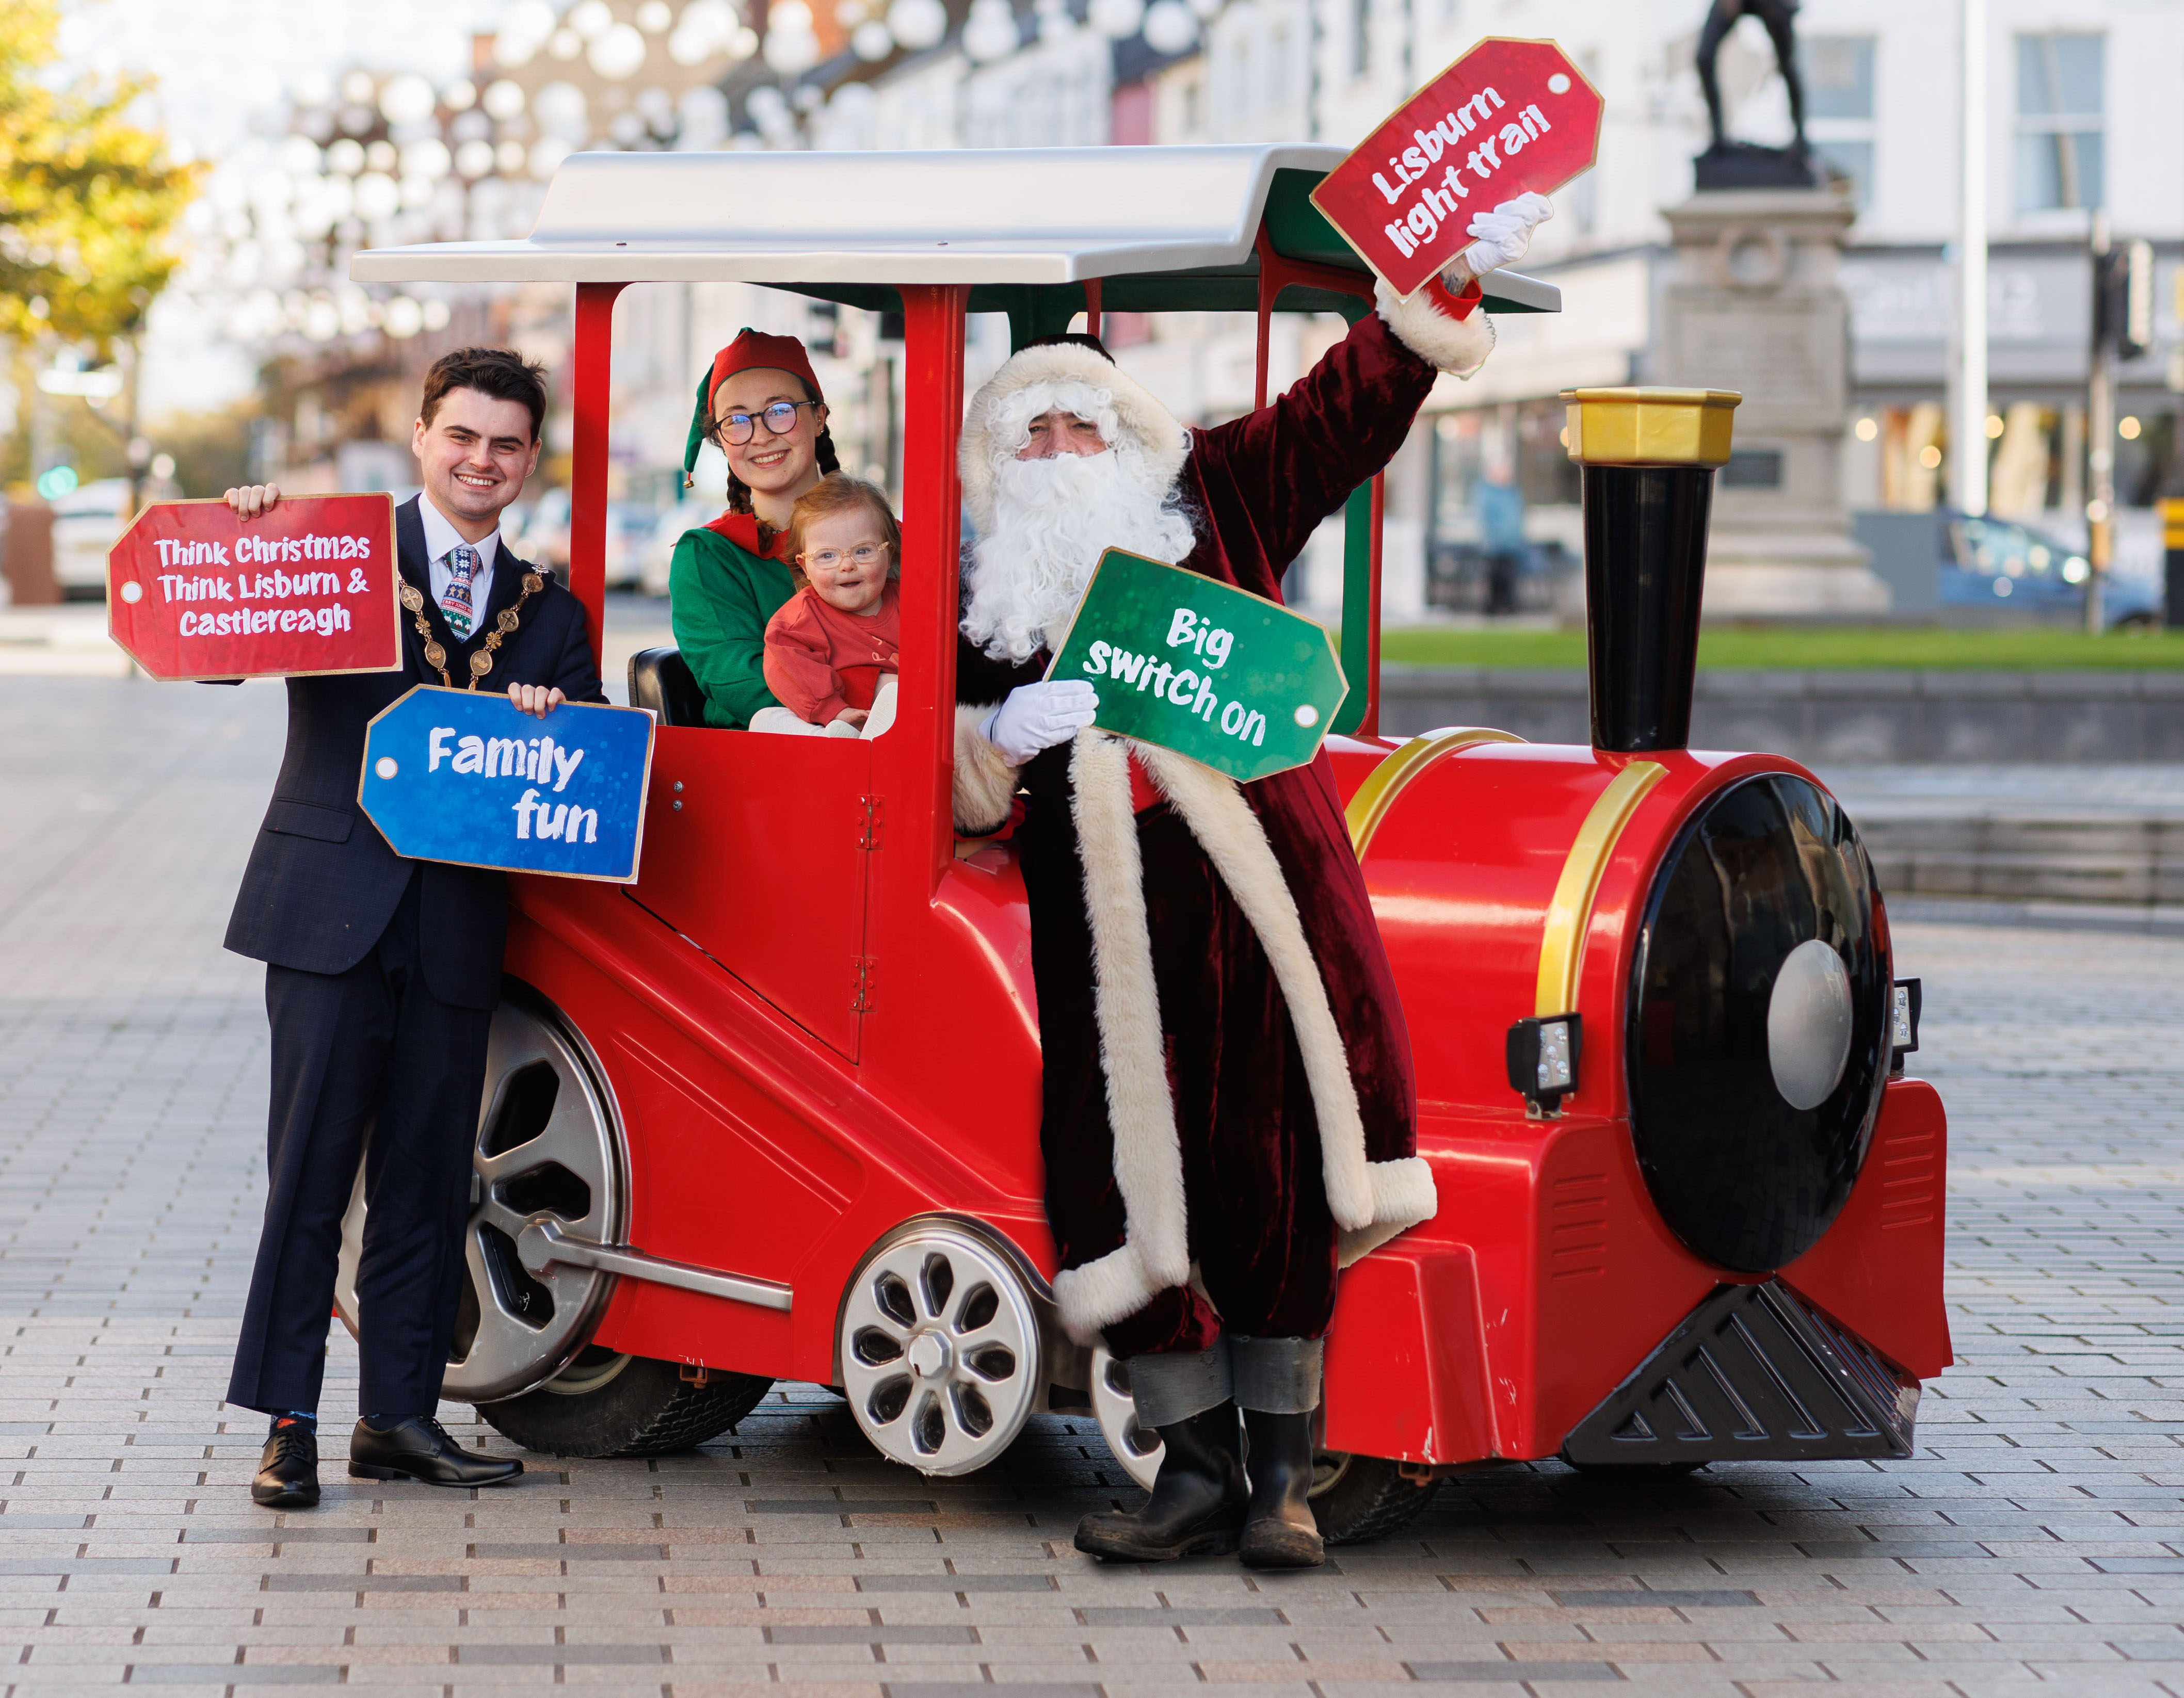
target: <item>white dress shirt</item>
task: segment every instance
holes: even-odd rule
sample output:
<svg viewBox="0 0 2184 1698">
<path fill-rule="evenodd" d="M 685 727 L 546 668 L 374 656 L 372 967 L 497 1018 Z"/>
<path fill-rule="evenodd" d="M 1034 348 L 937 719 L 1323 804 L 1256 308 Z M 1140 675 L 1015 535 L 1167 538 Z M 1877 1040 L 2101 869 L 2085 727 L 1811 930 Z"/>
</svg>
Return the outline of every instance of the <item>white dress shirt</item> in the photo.
<svg viewBox="0 0 2184 1698">
<path fill-rule="evenodd" d="M 423 527 L 430 588 L 435 602 L 443 605 L 454 574 L 446 556 L 455 548 L 468 545 L 476 552 L 479 564 L 471 581 L 473 617 L 472 633 L 482 627 L 491 598 L 493 576 L 499 542 L 498 528 L 478 542 L 469 544 L 426 495 L 419 498 L 419 511 Z"/>
</svg>

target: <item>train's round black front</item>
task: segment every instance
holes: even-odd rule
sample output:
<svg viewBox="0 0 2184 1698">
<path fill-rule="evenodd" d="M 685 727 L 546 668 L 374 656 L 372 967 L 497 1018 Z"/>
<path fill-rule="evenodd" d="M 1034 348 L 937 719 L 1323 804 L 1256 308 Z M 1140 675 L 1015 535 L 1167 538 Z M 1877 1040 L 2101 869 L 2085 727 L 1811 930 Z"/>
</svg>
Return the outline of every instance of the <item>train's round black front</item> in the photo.
<svg viewBox="0 0 2184 1698">
<path fill-rule="evenodd" d="M 1887 1074 L 1890 961 L 1886 921 L 1869 863 L 1850 821 L 1831 799 L 1807 780 L 1779 772 L 1742 781 L 1710 797 L 1682 827 L 1654 877 L 1633 966 L 1625 1045 L 1634 1141 L 1649 1191 L 1670 1227 L 1695 1252 L 1723 1268 L 1761 1273 L 1785 1265 L 1816 1243 L 1845 1202 L 1864 1156 Z M 1784 974 L 1791 953 L 1816 939 L 1835 955 L 1809 949 Z"/>
</svg>

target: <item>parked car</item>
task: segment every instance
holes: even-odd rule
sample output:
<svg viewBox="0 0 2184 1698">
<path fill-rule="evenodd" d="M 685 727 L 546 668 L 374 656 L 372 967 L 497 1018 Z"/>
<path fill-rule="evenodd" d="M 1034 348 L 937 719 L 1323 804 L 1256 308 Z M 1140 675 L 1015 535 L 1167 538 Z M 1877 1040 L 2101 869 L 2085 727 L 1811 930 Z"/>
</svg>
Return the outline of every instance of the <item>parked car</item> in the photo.
<svg viewBox="0 0 2184 1698">
<path fill-rule="evenodd" d="M 521 508 L 503 526 L 510 546 L 519 556 L 554 568 L 566 582 L 570 557 L 570 493 L 564 487 L 550 487 Z M 605 582 L 609 587 L 634 587 L 643 577 L 644 552 L 658 520 L 652 507 L 635 503 L 610 502 L 606 509 Z"/>
<path fill-rule="evenodd" d="M 2081 624 L 2090 564 L 2081 549 L 2020 521 L 1939 508 L 1925 514 L 1863 513 L 1855 516 L 1858 540 L 1872 551 L 1874 569 L 1891 587 L 1894 613 L 1900 617 L 1937 619 L 1941 623 Z M 2103 615 L 2109 627 L 2156 624 L 2163 615 L 2159 587 L 2111 572 L 2103 583 Z"/>
<path fill-rule="evenodd" d="M 53 500 L 53 569 L 55 580 L 68 599 L 103 599 L 105 593 L 108 553 L 122 530 L 129 498 L 129 482 L 125 478 L 97 479 Z"/>
</svg>

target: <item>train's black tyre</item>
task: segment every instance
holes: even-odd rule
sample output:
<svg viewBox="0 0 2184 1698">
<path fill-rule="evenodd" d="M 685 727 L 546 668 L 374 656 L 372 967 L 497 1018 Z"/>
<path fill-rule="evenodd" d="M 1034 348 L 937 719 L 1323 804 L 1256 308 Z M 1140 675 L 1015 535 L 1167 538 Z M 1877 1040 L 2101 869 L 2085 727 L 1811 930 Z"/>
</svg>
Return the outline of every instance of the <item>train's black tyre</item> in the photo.
<svg viewBox="0 0 2184 1698">
<path fill-rule="evenodd" d="M 683 1378 L 681 1364 L 588 1348 L 554 1381 L 514 1399 L 478 1406 L 478 1413 L 499 1432 L 526 1450 L 552 1456 L 605 1458 L 655 1456 L 693 1448 L 732 1427 L 758 1404 L 773 1383 L 770 1379 L 731 1372 L 711 1372 L 701 1386 Z"/>
<path fill-rule="evenodd" d="M 1380 1539 L 1405 1527 L 1424 1510 L 1434 1496 L 1437 1482 L 1417 1482 L 1402 1477 L 1396 1461 L 1322 1450 L 1315 1456 L 1315 1479 L 1309 1500 L 1322 1537 L 1329 1545 L 1362 1544 Z"/>
</svg>

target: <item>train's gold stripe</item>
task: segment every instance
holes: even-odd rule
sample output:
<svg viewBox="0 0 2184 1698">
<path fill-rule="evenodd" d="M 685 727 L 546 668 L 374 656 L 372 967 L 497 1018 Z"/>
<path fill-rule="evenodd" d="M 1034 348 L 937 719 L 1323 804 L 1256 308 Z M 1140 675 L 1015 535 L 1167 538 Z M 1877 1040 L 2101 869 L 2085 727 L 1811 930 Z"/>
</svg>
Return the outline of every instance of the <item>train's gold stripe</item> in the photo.
<svg viewBox="0 0 2184 1698">
<path fill-rule="evenodd" d="M 1503 731 L 1475 727 L 1446 727 L 1412 738 L 1389 754 L 1368 776 L 1349 802 L 1344 816 L 1355 854 L 1362 862 L 1372 838 L 1404 789 L 1429 765 L 1443 754 L 1481 743 L 1522 743 L 1524 739 Z"/>
<path fill-rule="evenodd" d="M 1591 913 L 1607 861 L 1639 801 L 1667 774 L 1664 765 L 1649 761 L 1634 761 L 1618 772 L 1596 799 L 1574 838 L 1547 909 L 1538 969 L 1535 1012 L 1540 1017 L 1574 1012 L 1579 971 Z"/>
</svg>

